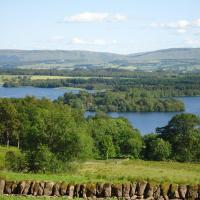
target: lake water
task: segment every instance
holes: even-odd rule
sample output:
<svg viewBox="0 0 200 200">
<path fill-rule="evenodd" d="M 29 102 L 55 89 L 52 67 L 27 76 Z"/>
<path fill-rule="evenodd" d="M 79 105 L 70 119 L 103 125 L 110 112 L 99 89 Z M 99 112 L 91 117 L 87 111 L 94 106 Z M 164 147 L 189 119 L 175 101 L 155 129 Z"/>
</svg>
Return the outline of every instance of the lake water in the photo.
<svg viewBox="0 0 200 200">
<path fill-rule="evenodd" d="M 26 87 L 8 88 L 0 87 L 0 97 L 6 97 L 10 98 L 12 97 L 16 98 L 20 98 L 28 96 L 34 96 L 38 98 L 40 98 L 44 97 L 48 98 L 52 100 L 56 99 L 60 96 L 67 92 L 79 93 L 80 90 L 78 89 L 57 88 L 42 88 L 30 87 Z M 87 92 L 91 92 L 93 91 L 89 91 Z"/>
<path fill-rule="evenodd" d="M 108 113 L 110 116 L 115 117 L 123 117 L 127 118 L 134 127 L 139 129 L 143 135 L 144 134 L 154 132 L 156 127 L 160 127 L 165 126 L 172 117 L 177 113 L 155 112 L 146 113 L 144 112 L 139 113 L 135 112 L 121 113 L 123 112 L 111 112 L 113 113 Z M 28 96 L 35 96 L 39 98 L 46 97 L 53 100 L 64 94 L 65 92 L 69 92 L 78 93 L 79 91 L 78 89 L 68 90 L 70 89 L 60 88 L 55 88 L 57 89 L 49 88 L 40 88 L 28 87 L 10 88 L 6 88 L 0 87 L 0 97 L 13 97 L 18 98 Z M 193 113 L 199 115 L 200 115 L 200 97 L 184 97 L 180 98 L 176 98 L 181 100 L 185 103 L 186 111 L 184 112 Z M 96 114 L 91 112 L 86 112 L 86 116 L 92 115 Z M 91 92 L 93 91 L 88 91 Z"/>
</svg>

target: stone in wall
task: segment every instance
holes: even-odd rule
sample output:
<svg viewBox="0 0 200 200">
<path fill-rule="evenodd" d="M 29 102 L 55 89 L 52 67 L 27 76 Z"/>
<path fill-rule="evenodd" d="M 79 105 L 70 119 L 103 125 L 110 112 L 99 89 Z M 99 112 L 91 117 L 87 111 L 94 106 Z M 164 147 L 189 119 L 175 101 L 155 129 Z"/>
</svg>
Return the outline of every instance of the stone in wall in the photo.
<svg viewBox="0 0 200 200">
<path fill-rule="evenodd" d="M 51 196 L 53 191 L 54 182 L 46 182 L 45 184 L 44 191 L 44 195 L 47 196 Z"/>
<path fill-rule="evenodd" d="M 154 189 L 153 194 L 153 198 L 156 200 L 160 199 L 161 195 L 161 187 L 159 185 L 155 185 L 153 189 Z"/>
<path fill-rule="evenodd" d="M 147 183 L 144 193 L 144 198 L 148 200 L 154 199 L 154 185 L 150 183 Z"/>
<path fill-rule="evenodd" d="M 111 184 L 109 183 L 105 183 L 103 186 L 103 197 L 108 198 L 112 197 L 111 196 Z"/>
<path fill-rule="evenodd" d="M 96 186 L 96 197 L 98 198 L 103 197 L 103 185 L 105 184 L 101 183 L 97 183 Z"/>
<path fill-rule="evenodd" d="M 5 180 L 1 180 L 0 178 L 0 194 L 1 196 L 4 192 L 5 184 Z"/>
<path fill-rule="evenodd" d="M 76 184 L 74 190 L 74 197 L 78 197 L 76 198 L 80 197 L 80 184 Z"/>
<path fill-rule="evenodd" d="M 144 182 L 138 182 L 137 185 L 136 189 L 136 193 L 139 199 L 143 199 L 144 195 L 145 187 L 146 189 L 147 182 L 143 181 Z"/>
<path fill-rule="evenodd" d="M 126 183 L 122 184 L 122 195 L 125 199 L 129 199 L 130 197 L 131 184 L 129 183 Z"/>
<path fill-rule="evenodd" d="M 130 193 L 129 194 L 132 199 L 136 199 L 137 195 L 136 197 L 136 191 L 137 183 L 135 182 L 133 183 L 131 183 L 130 186 Z"/>
<path fill-rule="evenodd" d="M 4 194 L 12 194 L 12 186 L 14 183 L 14 181 L 6 181 L 4 190 Z"/>
<path fill-rule="evenodd" d="M 80 197 L 86 199 L 87 198 L 86 193 L 86 184 L 81 184 L 80 187 Z"/>
<path fill-rule="evenodd" d="M 63 196 L 67 194 L 67 192 L 68 184 L 64 182 L 62 182 L 60 186 L 60 195 Z"/>
<path fill-rule="evenodd" d="M 186 199 L 190 200 L 194 200 L 198 198 L 198 186 L 194 185 L 189 185 L 187 186 Z"/>
<path fill-rule="evenodd" d="M 45 182 L 43 182 L 43 181 L 39 183 L 38 193 L 37 194 L 38 196 L 42 196 L 44 192 Z"/>
<path fill-rule="evenodd" d="M 186 198 L 187 186 L 185 185 L 179 185 L 178 188 L 179 195 L 181 199 L 185 199 Z"/>
<path fill-rule="evenodd" d="M 32 182 L 30 181 L 25 181 L 25 185 L 23 186 L 22 184 L 22 194 L 24 195 L 28 195 L 30 192 L 30 190 Z"/>
<path fill-rule="evenodd" d="M 64 182 L 60 183 L 61 182 L 53 183 L 55 182 L 33 181 L 19 181 L 21 182 L 13 181 L 8 181 L 0 180 L 0 194 L 15 195 L 19 195 L 48 196 L 64 196 L 64 198 L 82 198 L 90 200 L 96 199 L 111 198 L 111 197 L 120 199 L 131 200 L 137 200 L 141 199 L 150 200 L 176 200 L 180 199 L 187 200 L 196 200 L 200 199 L 200 185 L 182 185 L 163 183 L 160 185 L 156 185 L 149 182 L 126 183 L 120 184 L 103 183 L 91 184 L 68 184 Z"/>
<path fill-rule="evenodd" d="M 122 196 L 122 184 L 112 184 L 111 189 L 111 193 L 112 197 L 114 197 L 121 198 Z"/>
<path fill-rule="evenodd" d="M 171 184 L 169 188 L 168 195 L 169 198 L 172 199 L 179 199 L 180 198 L 178 190 L 178 185 L 176 184 Z"/>
<path fill-rule="evenodd" d="M 96 184 L 87 184 L 86 187 L 86 196 L 92 198 L 96 198 L 96 190 L 97 192 L 96 188 Z"/>
<path fill-rule="evenodd" d="M 55 183 L 53 187 L 53 190 L 52 195 L 55 196 L 60 196 L 60 187 L 61 183 L 57 182 L 59 183 Z"/>
<path fill-rule="evenodd" d="M 69 184 L 67 188 L 67 195 L 69 198 L 73 198 L 74 196 L 74 185 L 73 184 Z"/>
</svg>

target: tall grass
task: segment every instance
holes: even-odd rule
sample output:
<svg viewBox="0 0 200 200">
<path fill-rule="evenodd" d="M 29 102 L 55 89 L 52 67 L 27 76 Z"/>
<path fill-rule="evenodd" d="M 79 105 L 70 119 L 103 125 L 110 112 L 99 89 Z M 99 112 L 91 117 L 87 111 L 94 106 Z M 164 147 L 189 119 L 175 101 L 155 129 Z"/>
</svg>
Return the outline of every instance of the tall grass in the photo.
<svg viewBox="0 0 200 200">
<path fill-rule="evenodd" d="M 170 183 L 180 183 L 195 184 L 200 183 L 200 164 L 190 163 L 164 162 L 145 161 L 139 160 L 110 160 L 108 161 L 93 161 L 81 163 L 76 162 L 72 163 L 72 164 L 76 170 L 67 170 L 66 168 L 66 173 L 58 174 L 37 174 L 21 173 L 17 173 L 5 171 L 0 171 L 0 176 L 5 177 L 10 180 L 42 180 L 61 181 L 65 181 L 69 183 L 77 183 L 100 182 L 115 182 L 120 183 L 129 181 L 146 180 L 157 183 L 167 182 Z"/>
</svg>

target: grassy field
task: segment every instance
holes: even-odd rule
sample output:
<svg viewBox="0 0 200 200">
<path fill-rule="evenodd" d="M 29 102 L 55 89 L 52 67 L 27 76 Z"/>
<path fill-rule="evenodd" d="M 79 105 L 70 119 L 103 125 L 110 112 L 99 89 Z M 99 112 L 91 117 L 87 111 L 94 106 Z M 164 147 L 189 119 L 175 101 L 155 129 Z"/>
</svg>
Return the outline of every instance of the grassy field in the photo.
<svg viewBox="0 0 200 200">
<path fill-rule="evenodd" d="M 178 163 L 158 162 L 135 160 L 110 160 L 108 161 L 93 161 L 81 163 L 74 163 L 74 170 L 64 174 L 21 174 L 10 172 L 1 172 L 2 176 L 4 176 L 8 179 L 15 180 L 29 179 L 30 180 L 44 180 L 63 181 L 75 183 L 90 182 L 124 182 L 138 180 L 147 180 L 158 183 L 164 182 L 175 183 L 200 183 L 200 175 L 199 173 L 200 169 L 200 165 L 196 164 L 184 164 Z"/>
<path fill-rule="evenodd" d="M 50 80 L 55 79 L 84 79 L 86 80 L 92 78 L 100 78 L 98 77 L 80 77 L 64 76 L 56 76 L 40 75 L 0 75 L 0 84 L 2 84 L 6 81 L 8 81 L 14 78 L 16 78 L 20 76 L 23 77 L 23 76 L 30 77 L 31 80 L 45 80 L 52 79 Z M 103 77 L 101 78 L 108 79 L 112 79 L 112 77 Z"/>
<path fill-rule="evenodd" d="M 135 160 L 115 160 L 101 161 L 99 160 L 83 162 L 73 162 L 67 170 L 66 168 L 66 172 L 61 174 L 41 174 L 19 173 L 10 172 L 3 170 L 4 166 L 5 153 L 9 150 L 18 151 L 18 149 L 12 147 L 8 149 L 5 147 L 0 147 L 0 162 L 1 166 L 0 177 L 4 177 L 9 180 L 41 180 L 64 181 L 74 183 L 100 182 L 124 182 L 138 180 L 146 180 L 151 181 L 157 183 L 167 182 L 172 183 L 189 183 L 193 184 L 200 183 L 200 164 L 190 163 L 164 162 L 149 161 Z"/>
<path fill-rule="evenodd" d="M 0 84 L 1 86 L 4 82 L 16 77 L 18 76 L 15 75 L 0 75 Z"/>
</svg>

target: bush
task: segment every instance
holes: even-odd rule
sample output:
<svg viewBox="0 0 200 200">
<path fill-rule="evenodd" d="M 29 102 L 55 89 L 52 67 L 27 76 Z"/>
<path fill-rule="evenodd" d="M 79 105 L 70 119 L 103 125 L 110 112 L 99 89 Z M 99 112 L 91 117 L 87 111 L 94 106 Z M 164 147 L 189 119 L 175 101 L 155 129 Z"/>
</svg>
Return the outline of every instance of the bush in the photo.
<svg viewBox="0 0 200 200">
<path fill-rule="evenodd" d="M 149 134 L 144 137 L 145 148 L 143 152 L 143 155 L 144 159 L 150 160 L 163 161 L 169 159 L 171 155 L 172 147 L 171 149 L 171 144 L 169 142 L 165 141 L 157 136 L 158 135 L 153 134 Z"/>
<path fill-rule="evenodd" d="M 20 153 L 16 153 L 12 151 L 8 151 L 5 156 L 5 165 L 8 170 L 10 170 L 18 172 L 27 171 L 27 164 L 26 159 L 24 154 Z"/>
<path fill-rule="evenodd" d="M 169 142 L 162 140 L 164 139 L 158 138 L 152 143 L 153 148 L 152 155 L 153 159 L 159 161 L 163 161 L 169 159 L 171 154 L 171 146 Z"/>
</svg>

